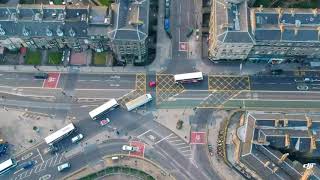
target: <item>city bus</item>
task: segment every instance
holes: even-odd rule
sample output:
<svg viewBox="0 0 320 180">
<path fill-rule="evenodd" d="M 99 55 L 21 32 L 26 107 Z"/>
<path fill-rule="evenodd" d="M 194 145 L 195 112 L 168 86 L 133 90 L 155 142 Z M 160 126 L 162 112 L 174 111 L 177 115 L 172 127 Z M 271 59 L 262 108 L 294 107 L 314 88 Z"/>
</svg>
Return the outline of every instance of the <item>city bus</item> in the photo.
<svg viewBox="0 0 320 180">
<path fill-rule="evenodd" d="M 10 170 L 10 169 L 15 167 L 17 164 L 13 159 L 9 159 L 1 163 L 0 164 L 0 175 L 5 173 Z"/>
<path fill-rule="evenodd" d="M 126 103 L 125 105 L 128 111 L 130 111 L 134 109 L 147 103 L 152 100 L 152 98 L 151 94 L 145 94 L 141 96 Z"/>
<path fill-rule="evenodd" d="M 119 105 L 116 100 L 117 99 L 112 99 L 102 105 L 89 112 L 90 117 L 94 120 L 95 120 L 106 113 L 112 110 Z"/>
<path fill-rule="evenodd" d="M 76 129 L 73 123 L 71 123 L 66 126 L 51 134 L 45 138 L 45 142 L 49 145 L 51 146 L 52 145 L 58 141 L 69 135 Z"/>
<path fill-rule="evenodd" d="M 203 73 L 201 72 L 196 72 L 192 73 L 178 74 L 174 75 L 174 79 L 175 83 L 182 83 L 197 82 L 201 80 L 203 80 Z"/>
</svg>

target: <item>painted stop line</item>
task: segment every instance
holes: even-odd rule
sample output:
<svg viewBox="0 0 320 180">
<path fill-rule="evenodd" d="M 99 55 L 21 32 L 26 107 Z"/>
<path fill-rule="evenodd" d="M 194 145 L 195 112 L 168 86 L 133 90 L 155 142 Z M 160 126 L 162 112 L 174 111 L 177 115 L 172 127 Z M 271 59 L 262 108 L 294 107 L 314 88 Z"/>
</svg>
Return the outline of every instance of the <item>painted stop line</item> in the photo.
<svg viewBox="0 0 320 180">
<path fill-rule="evenodd" d="M 60 73 L 48 73 L 48 78 L 44 80 L 43 85 L 42 87 L 45 88 L 57 88 L 58 83 L 60 78 Z"/>
<path fill-rule="evenodd" d="M 206 142 L 206 132 L 192 132 L 191 135 L 191 140 L 190 144 L 205 144 Z"/>
</svg>

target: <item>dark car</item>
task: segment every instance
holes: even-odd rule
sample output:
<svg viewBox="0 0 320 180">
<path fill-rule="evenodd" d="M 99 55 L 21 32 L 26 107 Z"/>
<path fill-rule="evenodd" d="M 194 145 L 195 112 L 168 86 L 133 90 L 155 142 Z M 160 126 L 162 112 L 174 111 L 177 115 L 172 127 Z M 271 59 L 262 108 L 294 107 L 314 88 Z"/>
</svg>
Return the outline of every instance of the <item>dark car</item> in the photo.
<svg viewBox="0 0 320 180">
<path fill-rule="evenodd" d="M 279 75 L 283 73 L 283 70 L 281 69 L 273 69 L 275 70 L 271 70 L 271 74 L 275 75 Z"/>
<path fill-rule="evenodd" d="M 35 73 L 34 78 L 39 79 L 47 79 L 49 75 L 48 74 L 43 72 L 40 72 L 36 74 Z"/>
<path fill-rule="evenodd" d="M 49 146 L 48 149 L 47 149 L 49 153 L 54 154 L 59 151 L 59 148 L 55 146 Z"/>
<path fill-rule="evenodd" d="M 32 167 L 34 167 L 32 166 L 36 163 L 33 161 L 29 161 L 23 164 L 22 165 L 23 170 L 24 169 L 28 169 Z"/>
</svg>

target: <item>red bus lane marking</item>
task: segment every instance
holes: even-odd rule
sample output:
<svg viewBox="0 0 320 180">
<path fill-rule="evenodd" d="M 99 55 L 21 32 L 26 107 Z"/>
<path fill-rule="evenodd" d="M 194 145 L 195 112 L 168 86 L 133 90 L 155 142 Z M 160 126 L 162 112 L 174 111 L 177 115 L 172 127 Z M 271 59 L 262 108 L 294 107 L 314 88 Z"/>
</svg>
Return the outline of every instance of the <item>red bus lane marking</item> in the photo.
<svg viewBox="0 0 320 180">
<path fill-rule="evenodd" d="M 191 140 L 190 144 L 206 144 L 206 132 L 192 132 L 191 135 Z"/>
<path fill-rule="evenodd" d="M 136 151 L 130 152 L 129 151 L 129 155 L 133 156 L 137 156 L 144 157 L 145 144 L 141 142 L 137 141 L 131 141 L 130 144 L 130 146 L 136 147 L 137 149 Z"/>
<path fill-rule="evenodd" d="M 43 84 L 43 88 L 57 88 L 58 83 L 60 78 L 60 73 L 48 73 L 48 78 L 44 80 Z"/>
</svg>

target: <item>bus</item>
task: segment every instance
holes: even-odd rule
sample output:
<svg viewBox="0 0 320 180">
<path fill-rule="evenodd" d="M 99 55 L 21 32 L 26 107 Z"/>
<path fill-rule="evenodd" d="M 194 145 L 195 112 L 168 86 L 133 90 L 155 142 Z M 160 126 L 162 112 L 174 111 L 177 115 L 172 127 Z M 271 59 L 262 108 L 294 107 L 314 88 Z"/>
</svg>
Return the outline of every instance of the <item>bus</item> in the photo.
<svg viewBox="0 0 320 180">
<path fill-rule="evenodd" d="M 45 138 L 45 142 L 49 145 L 51 146 L 52 145 L 58 141 L 69 135 L 76 129 L 73 123 L 71 123 L 66 126 L 51 134 Z"/>
<path fill-rule="evenodd" d="M 128 111 L 130 111 L 134 109 L 147 103 L 152 100 L 152 98 L 151 94 L 145 94 L 141 96 L 126 103 L 125 105 Z"/>
<path fill-rule="evenodd" d="M 174 75 L 174 79 L 175 83 L 184 83 L 193 82 L 197 82 L 201 80 L 203 80 L 203 73 L 201 72 L 196 72 L 192 73 L 178 74 Z"/>
<path fill-rule="evenodd" d="M 89 112 L 90 117 L 94 120 L 95 120 L 106 113 L 112 110 L 119 105 L 116 100 L 117 99 L 112 99 L 102 105 Z"/>
<path fill-rule="evenodd" d="M 0 175 L 4 174 L 5 173 L 10 170 L 10 169 L 15 167 L 16 165 L 17 167 L 17 164 L 14 160 L 10 158 L 10 159 L 7 160 L 1 163 L 0 164 Z"/>
</svg>

